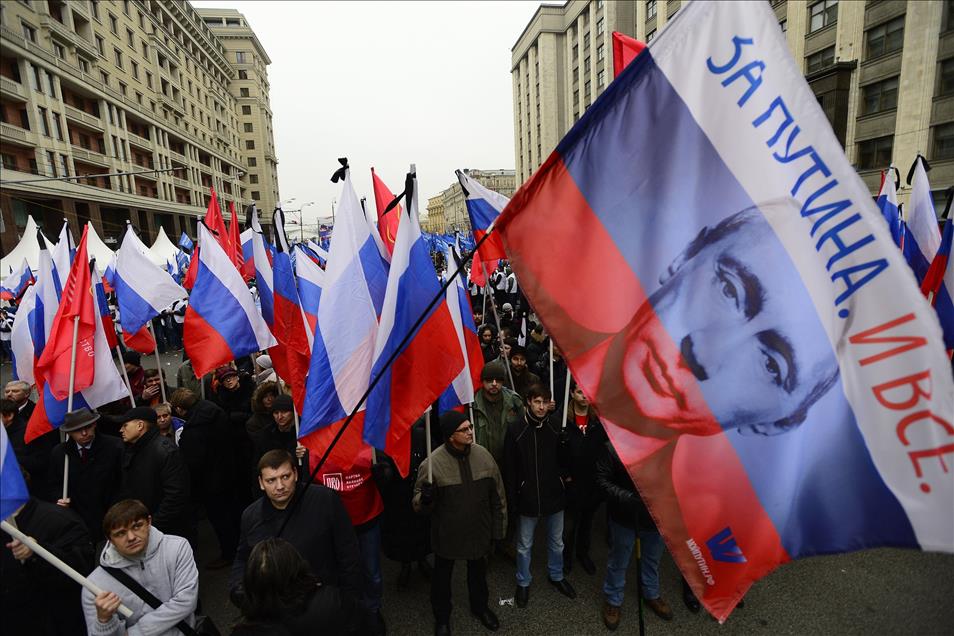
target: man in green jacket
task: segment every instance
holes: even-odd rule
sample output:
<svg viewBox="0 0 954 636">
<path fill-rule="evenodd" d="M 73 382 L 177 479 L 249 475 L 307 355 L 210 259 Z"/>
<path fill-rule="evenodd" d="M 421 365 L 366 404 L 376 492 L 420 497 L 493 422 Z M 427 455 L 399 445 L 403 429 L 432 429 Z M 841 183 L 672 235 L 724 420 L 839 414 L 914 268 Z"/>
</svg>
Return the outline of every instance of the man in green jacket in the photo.
<svg viewBox="0 0 954 636">
<path fill-rule="evenodd" d="M 455 560 L 466 560 L 470 611 L 489 631 L 497 631 L 499 621 L 487 604 L 489 595 L 486 578 L 486 557 L 493 541 L 502 539 L 506 525 L 507 508 L 504 487 L 497 465 L 488 451 L 474 441 L 474 429 L 466 415 L 455 411 L 448 411 L 441 416 L 440 427 L 445 444 L 434 451 L 419 467 L 413 502 L 415 511 L 431 515 L 431 539 L 435 560 L 431 581 L 431 602 L 435 620 L 435 635 L 450 635 L 449 624 L 451 609 L 451 578 Z"/>
<path fill-rule="evenodd" d="M 490 452 L 498 466 L 502 466 L 504 461 L 504 441 L 509 423 L 522 419 L 524 410 L 523 401 L 518 394 L 504 386 L 507 381 L 506 368 L 500 362 L 494 361 L 485 365 L 481 372 L 482 387 L 476 392 L 473 407 L 474 430 L 477 444 L 481 445 Z"/>
</svg>

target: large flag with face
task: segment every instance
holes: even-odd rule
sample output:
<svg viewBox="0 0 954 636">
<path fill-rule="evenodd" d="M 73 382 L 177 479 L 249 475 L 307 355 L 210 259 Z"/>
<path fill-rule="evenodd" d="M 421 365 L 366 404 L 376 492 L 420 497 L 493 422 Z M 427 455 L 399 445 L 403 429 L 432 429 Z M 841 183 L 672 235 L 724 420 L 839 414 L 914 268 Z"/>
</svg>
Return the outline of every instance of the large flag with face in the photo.
<svg viewBox="0 0 954 636">
<path fill-rule="evenodd" d="M 0 426 L 0 520 L 6 520 L 11 516 L 23 505 L 29 500 L 29 493 L 21 472 L 11 444 L 7 435 L 5 426 Z"/>
<path fill-rule="evenodd" d="M 394 461 L 402 476 L 407 476 L 410 460 L 410 427 L 440 395 L 461 371 L 464 361 L 456 331 L 446 302 L 431 303 L 440 293 L 440 286 L 428 248 L 421 235 L 418 218 L 418 200 L 416 174 L 408 173 L 406 182 L 407 210 L 402 212 L 393 251 L 383 309 L 376 337 L 371 377 L 380 378 L 368 396 L 363 438 L 365 442 L 387 453 Z M 423 322 L 416 324 L 423 315 Z"/>
<path fill-rule="evenodd" d="M 300 425 L 300 441 L 318 457 L 322 455 L 345 419 L 355 408 L 368 387 L 378 325 L 376 308 L 369 280 L 383 273 L 382 261 L 352 185 L 349 170 L 345 170 L 342 191 L 320 303 L 306 388 L 306 399 Z M 363 445 L 361 438 L 365 413 L 362 406 L 330 456 L 335 462 L 344 467 L 350 467 Z"/>
<path fill-rule="evenodd" d="M 929 267 L 940 246 L 941 235 L 938 226 L 938 220 L 934 207 L 924 159 L 921 155 L 918 155 L 912 168 L 911 191 L 908 205 L 905 211 L 906 220 L 903 250 L 906 259 L 914 272 L 918 283 L 922 283 Z"/>
<path fill-rule="evenodd" d="M 117 264 L 114 284 L 122 329 L 127 334 L 135 334 L 174 302 L 188 296 L 187 292 L 150 259 L 140 248 L 142 244 L 131 226 L 127 226 L 127 231 L 117 255 Z"/>
<path fill-rule="evenodd" d="M 195 283 L 185 317 L 183 340 L 186 352 L 198 377 L 236 359 L 274 346 L 276 342 L 255 305 L 251 293 L 227 253 L 204 225 L 199 225 L 198 265 Z"/>
<path fill-rule="evenodd" d="M 479 385 L 480 375 L 484 362 L 466 286 L 461 274 L 446 289 L 446 301 L 454 326 L 464 363 L 463 368 L 441 395 L 438 401 L 440 413 L 474 401 L 475 390 Z M 459 265 L 461 259 L 456 246 L 447 245 L 445 252 L 448 275 L 452 274 Z"/>
<path fill-rule="evenodd" d="M 94 352 L 95 316 L 95 303 L 87 254 L 87 227 L 84 232 L 68 275 L 63 280 L 62 295 L 44 351 L 38 358 L 35 369 L 37 383 L 46 386 L 52 396 L 58 399 L 65 399 L 73 388 L 74 393 L 92 385 L 95 377 Z"/>
<path fill-rule="evenodd" d="M 480 243 L 489 228 L 509 202 L 508 198 L 487 188 L 458 169 L 456 173 L 465 196 L 465 201 L 474 237 L 475 243 Z M 469 279 L 483 287 L 488 276 L 496 270 L 499 260 L 506 258 L 501 239 L 498 235 L 492 235 L 478 247 L 473 259 Z"/>
<path fill-rule="evenodd" d="M 11 301 L 18 301 L 29 285 L 33 284 L 36 281 L 29 265 L 25 257 L 19 269 L 10 273 L 0 284 L 0 299 Z"/>
<path fill-rule="evenodd" d="M 613 443 L 653 515 L 680 570 L 709 611 L 723 621 L 753 581 L 791 559 L 887 545 L 954 552 L 954 474 L 951 470 L 954 386 L 936 315 L 918 290 L 865 185 L 852 168 L 788 48 L 767 3 L 696 3 L 689 3 L 603 93 L 514 198 L 497 225 L 525 294 L 567 359 L 573 375 L 598 410 Z"/>
</svg>

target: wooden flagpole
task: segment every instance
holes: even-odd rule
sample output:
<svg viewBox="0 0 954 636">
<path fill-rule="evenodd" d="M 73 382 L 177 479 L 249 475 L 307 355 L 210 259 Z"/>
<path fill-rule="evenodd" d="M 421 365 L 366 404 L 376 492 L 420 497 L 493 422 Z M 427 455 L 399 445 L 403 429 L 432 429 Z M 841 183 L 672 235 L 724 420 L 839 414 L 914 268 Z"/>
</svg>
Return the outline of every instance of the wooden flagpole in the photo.
<svg viewBox="0 0 954 636">
<path fill-rule="evenodd" d="M 72 412 L 73 408 L 73 403 L 75 380 L 75 372 L 78 338 L 78 328 L 80 317 L 78 314 L 74 318 L 71 353 L 69 382 L 67 404 L 67 413 Z M 69 470 L 69 454 L 64 452 L 64 467 L 62 493 L 62 499 L 68 499 Z M 66 433 L 61 430 L 61 441 L 65 442 L 68 436 Z"/>
</svg>

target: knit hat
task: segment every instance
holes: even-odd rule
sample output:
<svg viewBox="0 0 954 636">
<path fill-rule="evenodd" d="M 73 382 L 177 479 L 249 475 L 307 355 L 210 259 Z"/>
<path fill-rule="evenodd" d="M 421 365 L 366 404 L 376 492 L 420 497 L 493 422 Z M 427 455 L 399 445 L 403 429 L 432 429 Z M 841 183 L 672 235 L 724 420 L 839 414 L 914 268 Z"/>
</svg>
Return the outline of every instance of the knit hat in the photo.
<svg viewBox="0 0 954 636">
<path fill-rule="evenodd" d="M 138 352 L 131 350 L 127 350 L 122 356 L 123 362 L 126 364 L 131 364 L 135 366 L 141 366 L 141 356 Z"/>
<path fill-rule="evenodd" d="M 281 393 L 273 400 L 271 409 L 272 413 L 279 411 L 284 411 L 289 412 L 294 410 L 294 404 L 291 396 Z"/>
<path fill-rule="evenodd" d="M 230 366 L 225 366 L 218 368 L 215 372 L 215 379 L 219 382 L 223 382 L 226 378 L 239 375 L 238 371 L 234 368 Z"/>
<path fill-rule="evenodd" d="M 263 354 L 258 356 L 255 361 L 257 365 L 263 369 L 273 369 L 273 364 L 271 358 L 268 354 Z"/>
<path fill-rule="evenodd" d="M 440 420 L 440 426 L 443 439 L 448 440 L 463 423 L 468 421 L 468 417 L 464 414 L 454 410 L 450 410 L 441 415 Z"/>
<path fill-rule="evenodd" d="M 486 364 L 482 369 L 480 379 L 483 381 L 497 380 L 502 382 L 506 380 L 506 370 L 501 363 L 494 361 Z"/>
<path fill-rule="evenodd" d="M 513 311 L 513 307 L 511 303 L 504 303 L 502 306 L 502 310 L 505 312 L 511 312 Z"/>
</svg>

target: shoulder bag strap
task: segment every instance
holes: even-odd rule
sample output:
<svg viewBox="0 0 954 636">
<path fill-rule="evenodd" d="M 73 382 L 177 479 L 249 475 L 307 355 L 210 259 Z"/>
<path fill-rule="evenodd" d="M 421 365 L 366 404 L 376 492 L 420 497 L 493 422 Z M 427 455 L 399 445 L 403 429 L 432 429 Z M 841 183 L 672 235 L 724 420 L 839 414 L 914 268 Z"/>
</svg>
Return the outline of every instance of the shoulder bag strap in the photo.
<svg viewBox="0 0 954 636">
<path fill-rule="evenodd" d="M 155 609 L 162 605 L 162 601 L 156 597 L 126 572 L 118 568 L 102 566 L 105 571 L 106 571 L 144 601 L 151 607 Z M 198 636 L 197 632 L 183 620 L 179 622 L 174 626 L 187 636 Z"/>
</svg>

